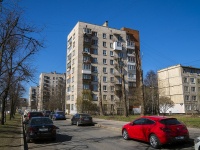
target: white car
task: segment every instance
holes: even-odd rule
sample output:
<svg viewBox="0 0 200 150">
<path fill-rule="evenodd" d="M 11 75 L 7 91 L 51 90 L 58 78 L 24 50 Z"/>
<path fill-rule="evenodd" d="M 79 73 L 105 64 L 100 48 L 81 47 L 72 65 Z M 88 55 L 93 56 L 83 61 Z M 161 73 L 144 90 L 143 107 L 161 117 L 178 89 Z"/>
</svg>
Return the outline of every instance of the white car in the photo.
<svg viewBox="0 0 200 150">
<path fill-rule="evenodd" d="M 198 137 L 194 140 L 194 142 L 195 150 L 200 150 L 200 136 Z"/>
</svg>

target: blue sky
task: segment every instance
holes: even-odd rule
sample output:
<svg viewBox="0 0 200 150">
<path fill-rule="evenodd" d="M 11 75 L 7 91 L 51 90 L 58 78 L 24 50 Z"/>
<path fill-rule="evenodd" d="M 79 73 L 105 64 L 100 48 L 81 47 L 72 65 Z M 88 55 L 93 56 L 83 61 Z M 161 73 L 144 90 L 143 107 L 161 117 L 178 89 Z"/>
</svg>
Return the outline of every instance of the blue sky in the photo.
<svg viewBox="0 0 200 150">
<path fill-rule="evenodd" d="M 35 59 L 35 66 L 37 67 L 36 78 L 39 82 L 39 74 L 42 72 L 50 72 L 55 71 L 61 73 L 66 72 L 66 46 L 67 36 L 78 21 L 88 22 L 93 24 L 102 25 L 107 20 L 109 23 L 109 27 L 120 29 L 123 27 L 139 30 L 140 36 L 142 67 L 144 71 L 144 77 L 149 70 L 156 71 L 173 65 L 180 64 L 187 66 L 191 66 L 200 68 L 200 0 L 19 0 L 19 4 L 25 9 L 25 18 L 34 25 L 45 29 L 41 33 L 45 38 L 45 44 L 46 48 L 43 49 Z M 28 86 L 34 86 L 36 85 L 29 82 Z"/>
</svg>

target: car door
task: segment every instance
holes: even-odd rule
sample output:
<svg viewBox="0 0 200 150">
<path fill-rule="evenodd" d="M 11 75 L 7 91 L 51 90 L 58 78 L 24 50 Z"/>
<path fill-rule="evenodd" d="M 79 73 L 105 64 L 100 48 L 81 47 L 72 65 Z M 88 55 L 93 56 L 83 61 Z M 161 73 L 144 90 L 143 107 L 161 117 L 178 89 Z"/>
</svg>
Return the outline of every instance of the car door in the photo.
<svg viewBox="0 0 200 150">
<path fill-rule="evenodd" d="M 133 122 L 130 126 L 129 130 L 129 134 L 131 138 L 142 140 L 143 138 L 144 133 L 142 132 L 144 132 L 143 129 L 143 125 L 145 121 L 145 118 L 141 118 L 139 119 L 138 119 L 134 121 Z"/>
<path fill-rule="evenodd" d="M 142 131 L 143 131 L 141 136 L 141 140 L 146 141 L 146 143 L 149 139 L 149 135 L 151 132 L 151 131 L 155 125 L 155 122 L 154 121 L 147 118 L 146 118 L 142 126 Z"/>
</svg>

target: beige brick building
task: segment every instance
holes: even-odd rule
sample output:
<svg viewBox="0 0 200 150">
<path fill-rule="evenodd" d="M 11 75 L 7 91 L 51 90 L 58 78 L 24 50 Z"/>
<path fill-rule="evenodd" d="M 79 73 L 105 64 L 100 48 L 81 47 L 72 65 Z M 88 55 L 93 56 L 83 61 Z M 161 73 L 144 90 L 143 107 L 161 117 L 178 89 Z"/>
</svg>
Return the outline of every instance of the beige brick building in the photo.
<svg viewBox="0 0 200 150">
<path fill-rule="evenodd" d="M 199 112 L 200 108 L 200 68 L 196 68 L 188 66 L 176 65 L 158 71 L 158 82 L 159 92 L 160 96 L 165 96 L 170 97 L 173 102 L 176 103 L 174 107 L 168 110 L 168 112 L 175 113 L 195 113 Z"/>
<path fill-rule="evenodd" d="M 122 80 L 121 76 L 123 73 L 125 80 L 125 93 L 128 98 L 130 89 L 139 86 L 140 82 L 135 82 L 140 80 L 140 54 L 139 31 L 126 28 L 122 28 L 121 30 L 109 27 L 106 21 L 102 26 L 83 22 L 78 22 L 68 35 L 67 42 L 67 63 L 66 67 L 67 71 L 66 76 L 66 102 L 69 113 L 73 114 L 77 112 L 76 102 L 78 97 L 83 97 L 86 99 L 82 94 L 82 90 L 87 90 L 91 91 L 92 95 L 93 102 L 98 105 L 99 95 L 99 83 L 101 83 L 103 106 L 108 113 L 112 112 L 116 113 L 122 109 L 121 102 L 121 96 L 118 91 L 122 85 Z"/>
<path fill-rule="evenodd" d="M 37 109 L 40 111 L 47 109 L 44 104 L 50 100 L 50 96 L 55 94 L 56 90 L 58 86 L 58 84 L 65 84 L 65 82 L 66 74 L 64 73 L 60 74 L 62 73 L 50 72 L 52 73 L 41 73 L 39 79 L 39 92 Z"/>
</svg>

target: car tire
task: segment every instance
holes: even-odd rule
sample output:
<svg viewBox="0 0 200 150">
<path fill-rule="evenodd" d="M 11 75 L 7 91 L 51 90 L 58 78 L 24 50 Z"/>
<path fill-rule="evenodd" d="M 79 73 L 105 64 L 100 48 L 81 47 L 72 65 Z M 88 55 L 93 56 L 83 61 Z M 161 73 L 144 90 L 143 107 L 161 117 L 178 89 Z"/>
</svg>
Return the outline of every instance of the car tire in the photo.
<svg viewBox="0 0 200 150">
<path fill-rule="evenodd" d="M 124 129 L 122 133 L 122 135 L 125 140 L 129 140 L 130 139 L 128 133 L 126 129 Z"/>
<path fill-rule="evenodd" d="M 160 146 L 160 142 L 158 138 L 155 134 L 151 134 L 149 140 L 151 146 L 156 149 L 159 148 L 160 148 L 161 144 Z"/>
<path fill-rule="evenodd" d="M 77 121 L 76 125 L 79 126 L 79 122 Z"/>
</svg>

